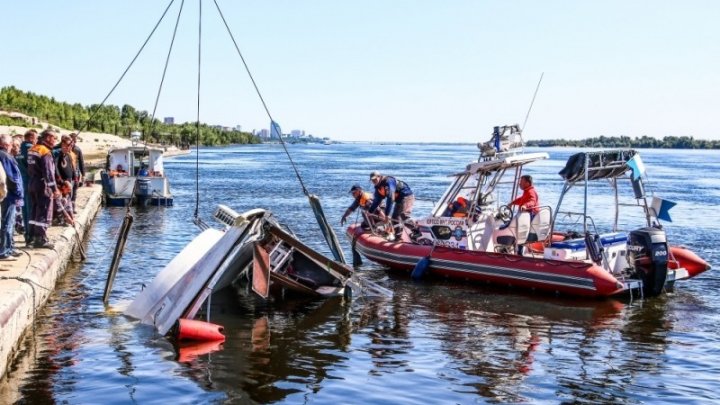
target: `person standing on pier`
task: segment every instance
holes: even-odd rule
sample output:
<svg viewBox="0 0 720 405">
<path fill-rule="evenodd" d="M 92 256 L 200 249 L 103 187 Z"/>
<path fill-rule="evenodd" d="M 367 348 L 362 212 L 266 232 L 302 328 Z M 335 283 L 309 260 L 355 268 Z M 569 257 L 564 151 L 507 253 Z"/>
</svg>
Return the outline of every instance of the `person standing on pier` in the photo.
<svg viewBox="0 0 720 405">
<path fill-rule="evenodd" d="M 53 158 L 52 149 L 56 141 L 56 133 L 49 129 L 42 132 L 40 141 L 28 151 L 28 161 L 29 186 L 32 202 L 32 217 L 30 221 L 30 239 L 34 248 L 41 248 L 54 249 L 54 245 L 49 242 L 46 232 L 52 221 L 53 211 L 53 198 L 58 198 L 60 194 L 55 179 L 56 170 Z"/>
<path fill-rule="evenodd" d="M 72 196 L 72 200 L 73 212 L 77 213 L 76 205 L 75 204 L 77 193 L 77 188 L 82 186 L 85 179 L 85 170 L 83 153 L 81 149 L 77 144 L 77 140 L 78 136 L 77 133 L 71 133 L 70 136 L 72 140 L 72 152 L 75 157 L 75 177 L 73 183 Z"/>
<path fill-rule="evenodd" d="M 29 220 L 30 220 L 32 203 L 29 190 L 28 157 L 29 150 L 36 144 L 38 135 L 37 131 L 30 129 L 24 135 L 24 140 L 20 146 L 20 154 L 16 156 L 16 157 L 22 178 L 24 201 L 22 211 L 24 235 L 26 243 L 29 246 L 31 242 Z"/>
<path fill-rule="evenodd" d="M 0 260 L 14 260 L 14 258 L 23 254 L 14 250 L 14 234 L 16 210 L 16 204 L 23 199 L 22 179 L 17 162 L 10 153 L 13 142 L 13 140 L 7 133 L 0 136 L 0 162 L 6 174 L 6 183 L 7 193 L 4 199 L 0 205 L 1 222 L 0 227 Z"/>
<path fill-rule="evenodd" d="M 74 211 L 72 202 L 73 194 L 73 183 L 75 179 L 76 170 L 75 165 L 75 157 L 72 151 L 72 139 L 65 134 L 61 138 L 60 149 L 55 157 L 56 175 L 56 181 L 62 197 L 54 200 L 53 204 L 55 207 L 55 220 L 61 225 L 72 224 Z"/>
</svg>

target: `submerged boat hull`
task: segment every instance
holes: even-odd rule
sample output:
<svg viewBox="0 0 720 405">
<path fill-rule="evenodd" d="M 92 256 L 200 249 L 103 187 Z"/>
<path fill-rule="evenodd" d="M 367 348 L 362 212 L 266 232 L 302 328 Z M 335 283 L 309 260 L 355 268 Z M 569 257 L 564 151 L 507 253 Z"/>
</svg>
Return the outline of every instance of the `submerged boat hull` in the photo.
<svg viewBox="0 0 720 405">
<path fill-rule="evenodd" d="M 364 232 L 359 226 L 353 225 L 348 230 L 348 236 L 355 241 L 355 249 L 370 260 L 399 271 L 412 272 L 419 260 L 428 256 L 430 257 L 428 270 L 434 275 L 458 280 L 490 283 L 497 285 L 523 288 L 567 295 L 589 297 L 608 297 L 641 287 L 640 282 L 633 280 L 621 281 L 597 265 L 580 261 L 564 261 L 505 254 L 464 250 L 442 247 L 435 247 L 399 242 L 389 242 L 379 236 Z M 669 271 L 668 283 L 675 280 L 674 271 Z"/>
</svg>

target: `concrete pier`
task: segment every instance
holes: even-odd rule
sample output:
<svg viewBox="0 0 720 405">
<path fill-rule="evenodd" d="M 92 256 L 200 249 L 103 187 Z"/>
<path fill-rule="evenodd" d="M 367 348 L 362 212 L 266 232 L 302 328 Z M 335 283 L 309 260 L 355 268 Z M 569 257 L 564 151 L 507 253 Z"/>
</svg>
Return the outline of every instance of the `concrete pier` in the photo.
<svg viewBox="0 0 720 405">
<path fill-rule="evenodd" d="M 4 376 L 22 343 L 25 335 L 35 321 L 36 314 L 44 305 L 54 290 L 57 281 L 64 273 L 72 258 L 77 245 L 76 230 L 71 226 L 64 227 L 54 226 L 49 228 L 48 237 L 54 245 L 54 250 L 44 249 L 25 248 L 24 237 L 16 235 L 16 248 L 26 253 L 15 261 L 0 261 L 0 377 Z M 78 188 L 75 220 L 81 241 L 89 228 L 101 205 L 102 190 L 98 184 L 88 187 Z"/>
</svg>

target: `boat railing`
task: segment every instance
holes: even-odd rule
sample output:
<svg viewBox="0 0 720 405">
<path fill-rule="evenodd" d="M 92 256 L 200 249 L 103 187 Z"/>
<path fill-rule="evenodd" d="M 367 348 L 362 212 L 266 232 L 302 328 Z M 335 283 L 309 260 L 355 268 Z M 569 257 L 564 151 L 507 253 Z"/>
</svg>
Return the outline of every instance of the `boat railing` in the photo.
<svg viewBox="0 0 720 405">
<path fill-rule="evenodd" d="M 601 232 L 598 228 L 592 216 L 583 213 L 565 211 L 555 213 L 559 218 L 561 213 L 565 215 L 561 218 L 568 218 L 577 217 L 577 221 L 565 223 L 560 222 L 561 226 L 571 230 L 572 225 L 579 225 L 583 227 L 587 224 L 587 230 L 582 232 L 574 231 L 568 231 L 576 236 L 574 239 L 584 239 L 584 246 L 587 254 L 587 258 L 595 262 L 608 272 L 615 274 L 611 266 L 611 261 L 608 256 L 603 237 Z M 553 220 L 553 226 L 551 230 L 551 236 L 558 228 L 558 222 Z M 624 282 L 624 275 L 619 273 L 620 280 Z"/>
</svg>

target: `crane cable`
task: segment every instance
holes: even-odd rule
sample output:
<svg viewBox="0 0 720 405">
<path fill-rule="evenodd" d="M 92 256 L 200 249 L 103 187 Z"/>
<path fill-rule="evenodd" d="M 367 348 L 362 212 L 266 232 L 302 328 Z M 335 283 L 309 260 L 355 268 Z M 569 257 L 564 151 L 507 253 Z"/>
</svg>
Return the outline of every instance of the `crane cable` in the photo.
<svg viewBox="0 0 720 405">
<path fill-rule="evenodd" d="M 199 157 L 200 135 L 200 118 L 201 72 L 201 53 L 202 49 L 201 45 L 202 33 L 202 0 L 197 1 L 199 5 L 198 26 L 198 51 L 197 68 L 198 66 L 197 75 L 197 104 L 196 127 L 196 174 L 195 172 L 196 180 L 196 201 L 194 213 L 194 223 L 202 228 L 202 222 L 199 217 L 199 206 L 200 202 L 199 185 Z"/>
<path fill-rule="evenodd" d="M 309 197 L 310 195 L 296 166 L 289 152 L 285 143 L 282 138 L 279 127 L 273 118 L 265 101 L 241 51 L 240 50 L 236 40 L 216 0 L 213 1 L 229 35 L 240 58 L 265 111 L 271 122 L 272 129 L 274 129 L 278 135 L 281 144 L 288 158 L 305 195 Z"/>
<path fill-rule="evenodd" d="M 162 75 L 156 96 L 152 113 L 150 117 L 151 125 L 149 131 L 151 133 L 155 130 L 156 122 L 155 117 L 160 98 L 168 68 L 170 59 L 174 45 L 181 15 L 184 7 L 185 0 L 182 0 L 178 13 L 171 40 L 167 54 Z M 135 180 L 130 202 L 135 197 L 138 186 L 138 181 Z M 147 141 L 145 138 L 145 133 L 143 133 L 144 147 L 142 154 L 144 157 L 147 153 Z M 132 203 L 127 204 L 127 212 L 129 215 Z"/>
<path fill-rule="evenodd" d="M 170 0 L 170 1 L 163 13 L 140 48 L 137 52 L 132 60 L 121 75 L 112 88 L 100 104 L 97 106 L 88 119 L 78 132 L 78 135 L 87 129 L 89 124 L 99 111 L 118 86 L 135 62 L 146 46 L 160 24 L 163 20 L 175 0 Z"/>
</svg>

